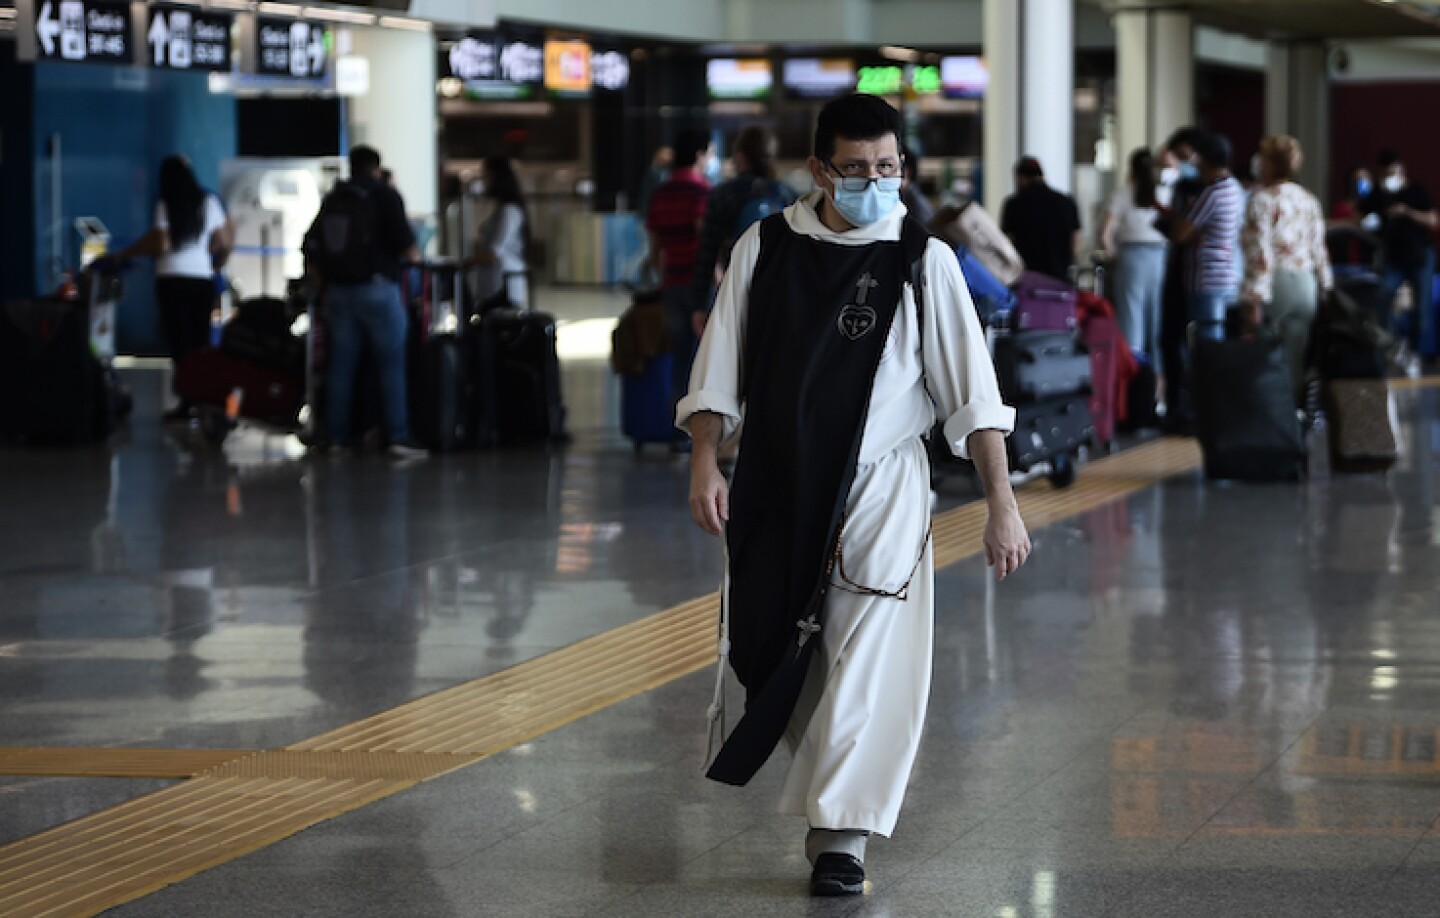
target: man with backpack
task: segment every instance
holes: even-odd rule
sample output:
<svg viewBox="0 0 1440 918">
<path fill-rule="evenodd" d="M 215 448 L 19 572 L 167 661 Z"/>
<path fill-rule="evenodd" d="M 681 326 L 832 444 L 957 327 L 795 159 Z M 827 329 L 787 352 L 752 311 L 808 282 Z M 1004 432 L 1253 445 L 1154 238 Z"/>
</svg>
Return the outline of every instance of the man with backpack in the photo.
<svg viewBox="0 0 1440 918">
<path fill-rule="evenodd" d="M 377 362 L 389 453 L 397 459 L 423 455 L 424 449 L 412 439 L 408 424 L 406 380 L 406 353 L 409 320 L 400 290 L 403 267 L 421 260 L 400 194 L 383 180 L 380 154 L 368 146 L 357 146 L 349 154 L 351 179 L 340 183 L 327 195 L 304 241 L 307 271 L 322 284 L 328 308 L 328 358 L 326 417 L 329 440 L 316 445 L 319 450 L 352 447 L 351 413 L 355 380 L 364 347 L 368 345 Z"/>
<path fill-rule="evenodd" d="M 828 103 L 819 116 L 809 170 L 818 190 L 744 231 L 737 243 L 698 354 L 689 392 L 677 408 L 677 423 L 692 436 L 690 508 L 697 525 L 726 541 L 726 566 L 719 646 L 746 690 L 746 709 L 707 772 L 714 780 L 743 786 L 759 770 L 783 737 L 792 754 L 779 809 L 807 820 L 812 895 L 856 895 L 864 889 L 866 840 L 871 833 L 889 836 L 896 824 L 925 721 L 932 663 L 934 618 L 929 467 L 924 439 L 939 417 L 947 449 L 974 459 L 990 511 L 983 537 L 987 558 L 1003 579 L 1024 564 L 1031 546 L 1009 482 L 1004 438 L 1014 425 L 1014 410 L 1003 404 L 982 330 L 953 251 L 913 220 L 899 201 L 902 179 L 900 113 L 876 96 L 853 94 Z M 734 479 L 728 483 L 717 462 L 720 446 L 739 435 Z M 712 722 L 724 723 L 723 683 L 711 710 Z"/>
<path fill-rule="evenodd" d="M 737 173 L 735 177 L 712 188 L 706 204 L 695 261 L 692 294 L 695 334 L 702 335 L 717 282 L 717 265 L 721 273 L 728 266 L 732 249 L 740 235 L 753 224 L 771 214 L 779 212 L 796 200 L 795 192 L 777 179 L 775 164 L 775 140 L 768 130 L 759 126 L 751 126 L 742 131 L 737 140 L 731 157 Z"/>
</svg>

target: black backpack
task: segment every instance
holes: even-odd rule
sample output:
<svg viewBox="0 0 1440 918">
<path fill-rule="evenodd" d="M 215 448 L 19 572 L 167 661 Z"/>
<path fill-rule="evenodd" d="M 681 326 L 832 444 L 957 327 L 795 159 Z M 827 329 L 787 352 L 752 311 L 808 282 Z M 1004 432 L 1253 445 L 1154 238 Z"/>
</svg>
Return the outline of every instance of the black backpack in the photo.
<svg viewBox="0 0 1440 918">
<path fill-rule="evenodd" d="M 378 225 L 374 195 L 352 182 L 340 183 L 326 196 L 307 240 L 306 252 L 312 264 L 327 281 L 344 284 L 356 284 L 368 282 L 381 268 L 377 241 Z"/>
</svg>

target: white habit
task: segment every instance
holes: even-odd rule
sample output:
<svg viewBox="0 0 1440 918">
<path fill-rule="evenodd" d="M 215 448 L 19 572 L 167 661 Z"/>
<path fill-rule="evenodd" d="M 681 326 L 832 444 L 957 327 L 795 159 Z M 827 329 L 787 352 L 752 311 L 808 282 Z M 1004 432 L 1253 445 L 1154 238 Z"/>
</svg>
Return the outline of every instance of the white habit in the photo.
<svg viewBox="0 0 1440 918">
<path fill-rule="evenodd" d="M 922 438 L 940 417 L 949 449 L 965 457 L 968 435 L 979 429 L 1012 430 L 1015 412 L 1002 403 L 984 336 L 954 253 L 943 241 L 930 239 L 923 259 L 924 344 L 913 291 L 907 282 L 879 366 L 863 434 L 856 476 L 847 499 L 840 554 L 826 599 L 821 651 L 815 654 L 786 737 L 794 756 L 779 803 L 781 812 L 807 816 L 812 828 L 865 830 L 887 836 L 893 832 L 920 739 L 929 694 L 933 638 L 933 572 L 929 534 L 929 465 Z M 738 239 L 694 365 L 689 393 L 677 406 L 677 424 L 688 432 L 690 417 L 699 411 L 722 416 L 724 440 L 735 439 L 744 413 L 740 398 L 747 303 L 761 241 L 757 222 Z M 816 211 L 823 193 L 816 191 L 784 211 L 791 230 L 832 243 L 855 245 L 899 240 L 905 209 L 903 203 L 874 225 L 837 234 L 823 225 Z M 895 593 L 909 580 L 907 598 L 878 597 L 856 587 Z"/>
</svg>

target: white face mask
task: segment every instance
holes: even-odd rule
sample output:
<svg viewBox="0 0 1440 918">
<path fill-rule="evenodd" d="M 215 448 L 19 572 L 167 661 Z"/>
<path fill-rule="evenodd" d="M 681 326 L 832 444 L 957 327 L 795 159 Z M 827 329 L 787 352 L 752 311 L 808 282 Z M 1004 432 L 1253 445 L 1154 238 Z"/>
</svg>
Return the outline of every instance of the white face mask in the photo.
<svg viewBox="0 0 1440 918">
<path fill-rule="evenodd" d="M 1383 184 L 1387 191 L 1394 193 L 1398 193 L 1404 186 L 1405 182 L 1403 174 L 1396 173 L 1386 177 Z"/>
</svg>

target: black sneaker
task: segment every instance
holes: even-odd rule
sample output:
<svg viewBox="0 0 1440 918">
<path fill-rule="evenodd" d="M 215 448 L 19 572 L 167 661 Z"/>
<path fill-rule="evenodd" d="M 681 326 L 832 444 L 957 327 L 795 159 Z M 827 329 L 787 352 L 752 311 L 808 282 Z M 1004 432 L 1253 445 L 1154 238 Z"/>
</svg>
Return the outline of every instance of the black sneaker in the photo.
<svg viewBox="0 0 1440 918">
<path fill-rule="evenodd" d="M 815 863 L 811 879 L 810 892 L 813 897 L 836 897 L 862 894 L 864 890 L 865 876 L 863 864 L 851 855 L 833 852 L 828 852 L 820 855 Z"/>
</svg>

